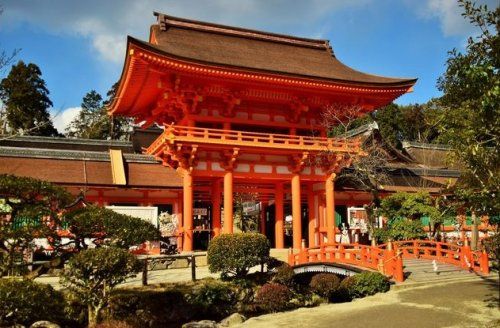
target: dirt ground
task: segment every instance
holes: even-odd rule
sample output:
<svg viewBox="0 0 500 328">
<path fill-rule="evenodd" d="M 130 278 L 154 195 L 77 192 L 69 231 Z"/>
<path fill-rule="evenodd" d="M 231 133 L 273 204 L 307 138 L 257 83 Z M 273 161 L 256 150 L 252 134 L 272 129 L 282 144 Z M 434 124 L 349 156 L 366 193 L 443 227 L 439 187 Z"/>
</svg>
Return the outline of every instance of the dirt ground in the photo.
<svg viewBox="0 0 500 328">
<path fill-rule="evenodd" d="M 317 327 L 366 328 L 380 328 L 445 327 L 500 327 L 500 317 L 499 298 L 500 288 L 498 279 L 490 278 L 481 280 L 453 283 L 398 290 L 365 298 L 348 303 L 323 305 L 315 308 L 304 308 L 284 313 L 270 314 L 252 318 L 245 322 L 240 327 L 270 328 L 275 327 L 296 327 L 313 328 Z"/>
</svg>

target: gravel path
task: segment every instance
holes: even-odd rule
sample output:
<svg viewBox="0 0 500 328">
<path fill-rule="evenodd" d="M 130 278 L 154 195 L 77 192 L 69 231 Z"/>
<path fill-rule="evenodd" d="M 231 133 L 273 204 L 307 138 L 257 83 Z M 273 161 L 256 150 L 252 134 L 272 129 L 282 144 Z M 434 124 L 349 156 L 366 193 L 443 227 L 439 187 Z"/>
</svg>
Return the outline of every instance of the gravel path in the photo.
<svg viewBox="0 0 500 328">
<path fill-rule="evenodd" d="M 264 315 L 250 319 L 238 327 L 266 328 L 281 327 L 302 327 L 313 328 L 317 327 L 362 328 L 406 328 L 421 327 L 425 328 L 440 327 L 500 327 L 499 290 L 499 282 L 497 277 L 488 279 L 421 287 L 394 291 L 365 298 L 349 303 L 324 305 L 314 308 L 305 308 L 283 313 Z"/>
</svg>

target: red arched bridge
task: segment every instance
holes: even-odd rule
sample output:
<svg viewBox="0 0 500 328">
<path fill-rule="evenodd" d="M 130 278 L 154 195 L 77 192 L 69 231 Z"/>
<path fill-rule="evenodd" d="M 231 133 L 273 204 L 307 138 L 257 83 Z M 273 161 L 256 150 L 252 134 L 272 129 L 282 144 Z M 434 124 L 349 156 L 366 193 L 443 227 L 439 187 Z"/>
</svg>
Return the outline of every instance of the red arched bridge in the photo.
<svg viewBox="0 0 500 328">
<path fill-rule="evenodd" d="M 290 252 L 288 261 L 296 273 L 324 271 L 346 275 L 351 275 L 363 270 L 377 270 L 397 282 L 402 282 L 405 278 L 403 259 L 425 259 L 454 265 L 458 267 L 484 275 L 489 275 L 489 265 L 487 253 L 483 251 L 472 251 L 468 245 L 461 246 L 439 242 L 423 240 L 412 240 L 410 241 L 399 241 L 377 246 L 372 246 L 356 244 L 327 244 L 312 248 L 303 248 L 296 252 Z"/>
</svg>

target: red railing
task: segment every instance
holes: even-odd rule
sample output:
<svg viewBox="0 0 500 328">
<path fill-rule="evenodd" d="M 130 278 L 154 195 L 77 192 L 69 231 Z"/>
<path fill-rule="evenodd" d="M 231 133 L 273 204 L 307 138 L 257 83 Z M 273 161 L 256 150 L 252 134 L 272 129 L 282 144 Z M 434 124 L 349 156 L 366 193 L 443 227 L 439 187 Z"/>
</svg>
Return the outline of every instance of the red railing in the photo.
<svg viewBox="0 0 500 328">
<path fill-rule="evenodd" d="M 290 266 L 294 266 L 318 263 L 336 263 L 349 264 L 363 268 L 377 270 L 396 281 L 401 282 L 404 280 L 403 265 L 403 259 L 415 258 L 419 258 L 438 261 L 455 265 L 464 269 L 487 275 L 489 274 L 489 264 L 488 257 L 485 251 L 472 251 L 469 246 L 460 246 L 451 244 L 432 241 L 420 240 L 413 240 L 409 241 L 400 241 L 377 246 L 371 246 L 355 244 L 343 244 L 323 245 L 319 247 L 300 249 L 298 253 L 290 252 L 288 261 Z"/>
<path fill-rule="evenodd" d="M 307 151 L 335 151 L 351 153 L 360 153 L 360 139 L 344 139 L 317 137 L 302 136 L 279 134 L 273 134 L 227 130 L 170 125 L 166 127 L 164 132 L 150 145 L 146 151 L 149 154 L 156 154 L 161 148 L 164 143 L 177 141 L 182 142 L 193 142 L 211 144 L 222 144 L 234 146 L 240 146 L 261 147 L 283 149 L 291 149 Z"/>
<path fill-rule="evenodd" d="M 485 251 L 472 251 L 469 245 L 461 246 L 447 243 L 424 240 L 413 240 L 409 241 L 401 241 L 393 242 L 394 249 L 399 250 L 402 254 L 403 258 L 417 258 L 433 260 L 458 266 L 463 268 L 469 270 L 487 275 L 489 272 L 489 262 L 487 254 Z M 379 247 L 385 248 L 386 244 Z"/>
<path fill-rule="evenodd" d="M 290 252 L 289 257 L 289 265 L 293 266 L 317 263 L 337 263 L 348 264 L 368 269 L 377 270 L 390 277 L 396 281 L 400 282 L 404 280 L 402 259 L 400 255 L 389 249 L 382 249 L 377 247 L 355 244 L 336 244 L 332 245 L 324 245 L 314 248 L 303 248 L 297 253 Z"/>
</svg>

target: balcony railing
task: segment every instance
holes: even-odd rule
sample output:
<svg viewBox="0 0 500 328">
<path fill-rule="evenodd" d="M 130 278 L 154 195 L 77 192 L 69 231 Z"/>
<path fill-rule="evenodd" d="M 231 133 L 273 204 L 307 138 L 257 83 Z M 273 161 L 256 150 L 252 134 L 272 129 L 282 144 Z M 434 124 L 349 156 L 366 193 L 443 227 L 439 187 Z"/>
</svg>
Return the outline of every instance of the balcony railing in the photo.
<svg viewBox="0 0 500 328">
<path fill-rule="evenodd" d="M 171 125 L 166 127 L 165 131 L 147 148 L 146 153 L 156 155 L 162 150 L 162 146 L 166 143 L 172 144 L 178 142 L 182 143 L 205 144 L 215 144 L 236 147 L 265 148 L 314 152 L 320 152 L 327 151 L 349 153 L 359 153 L 361 143 L 359 139 L 344 139 L 302 136 L 279 134 L 271 134 L 230 130 L 214 129 L 180 126 Z"/>
</svg>

